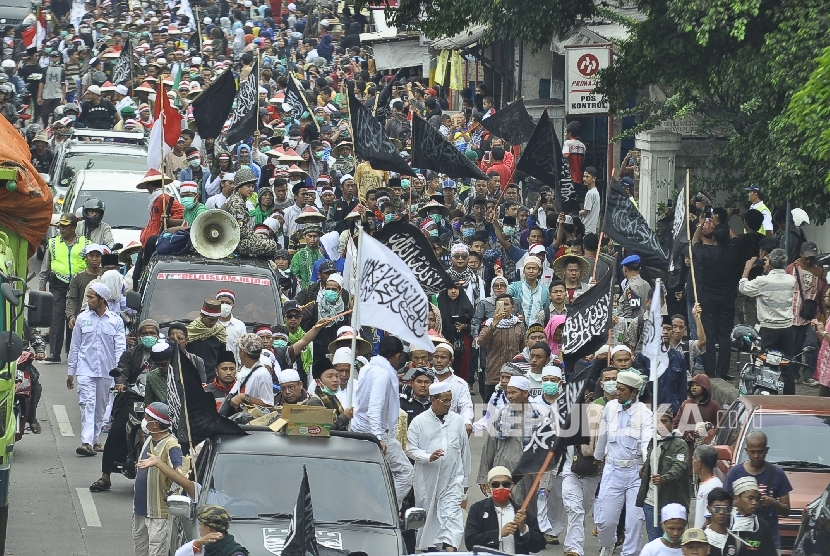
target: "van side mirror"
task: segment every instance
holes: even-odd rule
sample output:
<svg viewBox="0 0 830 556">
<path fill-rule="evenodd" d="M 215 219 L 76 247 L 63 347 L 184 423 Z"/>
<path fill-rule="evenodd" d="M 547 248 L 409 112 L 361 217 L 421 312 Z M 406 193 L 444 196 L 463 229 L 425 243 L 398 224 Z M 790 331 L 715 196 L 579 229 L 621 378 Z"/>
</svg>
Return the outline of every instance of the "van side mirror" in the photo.
<svg viewBox="0 0 830 556">
<path fill-rule="evenodd" d="M 46 292 L 30 289 L 28 292 L 28 298 L 26 319 L 29 327 L 34 328 L 46 328 L 51 326 L 53 305 L 53 294 L 50 292 Z"/>
<path fill-rule="evenodd" d="M 169 515 L 186 519 L 192 519 L 193 511 L 195 505 L 189 497 L 185 495 L 172 495 L 167 498 L 167 507 Z"/>
<path fill-rule="evenodd" d="M 137 311 L 141 311 L 141 294 L 135 291 L 131 291 L 126 293 L 126 301 L 127 307 L 133 310 Z"/>
<path fill-rule="evenodd" d="M 404 517 L 404 530 L 414 530 L 424 527 L 426 520 L 426 511 L 421 508 L 414 507 L 406 510 Z"/>
</svg>

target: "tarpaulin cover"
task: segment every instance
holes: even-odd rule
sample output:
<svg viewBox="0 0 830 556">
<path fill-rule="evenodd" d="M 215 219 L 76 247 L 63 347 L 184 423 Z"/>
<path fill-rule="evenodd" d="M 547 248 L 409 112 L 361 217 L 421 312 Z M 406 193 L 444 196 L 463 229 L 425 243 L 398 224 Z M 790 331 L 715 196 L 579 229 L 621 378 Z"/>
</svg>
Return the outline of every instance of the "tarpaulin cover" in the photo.
<svg viewBox="0 0 830 556">
<path fill-rule="evenodd" d="M 0 184 L 0 225 L 24 237 L 29 243 L 29 256 L 33 255 L 37 247 L 46 235 L 53 214 L 53 201 L 51 191 L 32 164 L 29 147 L 23 136 L 4 118 L 0 118 L 0 168 L 17 168 L 16 190 L 12 191 L 5 187 L 5 183 Z"/>
</svg>

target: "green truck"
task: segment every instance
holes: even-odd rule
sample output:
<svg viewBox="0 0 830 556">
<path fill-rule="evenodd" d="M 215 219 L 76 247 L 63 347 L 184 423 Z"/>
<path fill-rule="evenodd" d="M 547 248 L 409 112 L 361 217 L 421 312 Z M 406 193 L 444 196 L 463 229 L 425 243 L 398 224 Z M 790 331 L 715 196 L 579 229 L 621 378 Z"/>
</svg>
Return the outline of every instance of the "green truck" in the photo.
<svg viewBox="0 0 830 556">
<path fill-rule="evenodd" d="M 48 187 L 32 166 L 26 141 L 4 118 L 0 117 L 0 556 L 4 555 L 9 508 L 9 487 L 18 417 L 14 412 L 17 374 L 16 363 L 26 344 L 24 328 L 49 327 L 51 320 L 53 294 L 27 289 L 28 262 L 49 227 L 52 211 L 52 199 Z"/>
</svg>

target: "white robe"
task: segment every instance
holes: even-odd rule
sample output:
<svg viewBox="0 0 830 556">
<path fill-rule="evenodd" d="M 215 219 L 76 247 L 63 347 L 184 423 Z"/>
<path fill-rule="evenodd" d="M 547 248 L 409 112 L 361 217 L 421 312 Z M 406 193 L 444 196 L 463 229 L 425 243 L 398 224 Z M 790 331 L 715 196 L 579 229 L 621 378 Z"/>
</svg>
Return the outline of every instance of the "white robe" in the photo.
<svg viewBox="0 0 830 556">
<path fill-rule="evenodd" d="M 409 425 L 406 454 L 415 462 L 414 494 L 416 506 L 426 509 L 427 519 L 425 525 L 417 533 L 417 549 L 425 551 L 430 547 L 446 543 L 459 549 L 463 537 L 464 523 L 461 505 L 469 479 L 470 461 L 468 439 L 462 417 L 450 411 L 442 422 L 431 409 L 415 417 Z M 429 461 L 431 454 L 439 449 L 444 450 L 444 455 L 433 462 Z"/>
</svg>

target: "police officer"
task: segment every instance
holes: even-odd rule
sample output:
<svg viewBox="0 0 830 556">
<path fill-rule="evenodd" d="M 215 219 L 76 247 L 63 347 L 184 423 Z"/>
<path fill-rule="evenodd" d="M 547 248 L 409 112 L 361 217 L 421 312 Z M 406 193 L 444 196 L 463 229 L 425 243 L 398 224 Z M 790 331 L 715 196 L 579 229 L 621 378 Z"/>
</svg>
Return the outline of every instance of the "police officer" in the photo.
<svg viewBox="0 0 830 556">
<path fill-rule="evenodd" d="M 635 505 L 641 481 L 639 473 L 653 435 L 653 422 L 652 413 L 647 406 L 636 400 L 644 379 L 638 372 L 620 371 L 617 377 L 617 399 L 608 401 L 603 412 L 594 457 L 605 462 L 594 514 L 602 556 L 610 556 L 617 540 L 617 524 L 624 504 L 626 509 L 625 538 L 621 556 L 632 556 L 639 554 L 644 518 L 643 510 Z"/>
<path fill-rule="evenodd" d="M 751 204 L 750 209 L 755 209 L 762 213 L 763 217 L 764 217 L 762 226 L 757 232 L 771 238 L 773 234 L 773 225 L 772 214 L 770 210 L 765 204 L 763 198 L 763 194 L 760 186 L 756 184 L 753 184 L 745 189 L 748 195 L 748 199 Z"/>
<path fill-rule="evenodd" d="M 47 284 L 54 298 L 52 320 L 49 333 L 50 354 L 44 361 L 55 363 L 60 362 L 60 354 L 63 344 L 66 325 L 66 318 L 65 314 L 67 293 L 71 279 L 74 275 L 84 271 L 87 263 L 83 256 L 84 248 L 91 242 L 86 238 L 77 236 L 76 231 L 77 219 L 74 215 L 62 214 L 58 223 L 59 234 L 49 240 L 47 252 L 44 258 L 40 275 L 39 289 L 45 292 Z"/>
</svg>

